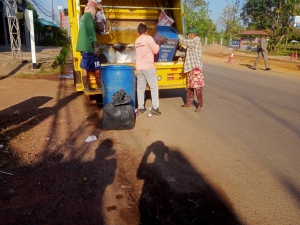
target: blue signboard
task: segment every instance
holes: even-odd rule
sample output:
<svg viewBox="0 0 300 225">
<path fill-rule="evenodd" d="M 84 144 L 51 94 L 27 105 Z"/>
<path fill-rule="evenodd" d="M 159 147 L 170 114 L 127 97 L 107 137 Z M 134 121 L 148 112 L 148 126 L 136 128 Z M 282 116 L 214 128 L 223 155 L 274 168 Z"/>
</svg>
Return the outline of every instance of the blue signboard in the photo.
<svg viewBox="0 0 300 225">
<path fill-rule="evenodd" d="M 240 40 L 230 40 L 228 47 L 233 48 L 239 48 L 240 44 Z"/>
<path fill-rule="evenodd" d="M 293 19 L 293 27 L 300 28 L 300 16 L 294 16 Z"/>
</svg>

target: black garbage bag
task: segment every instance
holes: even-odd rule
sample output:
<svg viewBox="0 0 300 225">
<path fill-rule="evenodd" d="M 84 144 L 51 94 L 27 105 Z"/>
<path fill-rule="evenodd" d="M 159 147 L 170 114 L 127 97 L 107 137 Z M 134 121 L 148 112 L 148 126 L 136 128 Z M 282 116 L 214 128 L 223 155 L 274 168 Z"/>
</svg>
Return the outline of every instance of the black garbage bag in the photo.
<svg viewBox="0 0 300 225">
<path fill-rule="evenodd" d="M 135 114 L 134 109 L 130 104 L 130 103 L 132 99 L 130 95 L 127 95 L 123 89 L 121 89 L 115 93 L 114 94 L 112 98 L 112 102 L 109 103 L 104 106 L 103 111 L 103 115 L 100 122 L 101 128 L 107 130 L 126 130 L 134 128 L 135 124 Z"/>
</svg>

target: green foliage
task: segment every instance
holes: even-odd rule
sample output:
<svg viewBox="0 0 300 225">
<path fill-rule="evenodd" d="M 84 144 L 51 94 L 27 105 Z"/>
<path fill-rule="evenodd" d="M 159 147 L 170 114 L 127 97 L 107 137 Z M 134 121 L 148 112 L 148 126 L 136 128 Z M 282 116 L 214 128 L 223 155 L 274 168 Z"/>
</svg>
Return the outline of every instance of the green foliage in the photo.
<svg viewBox="0 0 300 225">
<path fill-rule="evenodd" d="M 42 65 L 41 64 L 40 70 L 42 73 L 45 72 L 45 67 Z"/>
<path fill-rule="evenodd" d="M 279 44 L 285 39 L 289 39 L 291 34 L 292 26 L 292 20 L 294 15 L 299 15 L 300 9 L 300 0 L 246 0 L 242 10 L 241 16 L 246 26 L 259 30 L 264 30 L 268 31 L 271 35 L 271 40 L 269 44 L 271 51 L 278 51 Z"/>
<path fill-rule="evenodd" d="M 273 52 L 272 55 L 283 56 L 288 56 L 290 57 L 292 53 L 298 51 L 298 55 L 300 52 L 300 44 L 294 44 L 290 43 L 286 46 L 285 44 L 279 44 L 276 52 Z"/>
<path fill-rule="evenodd" d="M 299 13 L 299 8 L 300 0 L 247 0 L 243 6 L 241 16 L 243 20 L 244 24 L 262 30 L 267 30 L 271 31 L 272 35 L 274 36 L 285 35 L 287 28 L 291 27 L 292 23 L 292 16 Z"/>
<path fill-rule="evenodd" d="M 71 51 L 70 50 L 70 43 L 68 39 L 67 38 L 63 45 L 63 47 L 60 52 L 60 54 L 55 58 L 55 62 L 59 65 L 65 65 L 66 63 L 66 61 Z M 65 37 L 66 39 L 66 34 Z"/>
<path fill-rule="evenodd" d="M 241 26 L 240 9 L 241 1 L 239 0 L 231 0 L 231 3 L 227 2 L 227 4 L 223 10 L 220 16 L 219 15 L 218 23 L 222 28 L 224 35 L 226 34 L 230 34 L 231 37 L 233 37 L 237 35 L 241 31 L 245 29 L 243 28 L 245 27 Z"/>
<path fill-rule="evenodd" d="M 66 60 L 69 52 L 69 48 L 67 47 L 63 47 L 59 55 L 57 57 L 56 55 L 55 61 L 58 65 L 62 65 L 66 63 Z"/>
<path fill-rule="evenodd" d="M 17 12 L 16 18 L 17 17 L 19 19 L 23 19 L 24 17 L 24 13 L 22 12 Z"/>
<path fill-rule="evenodd" d="M 65 46 L 64 45 L 58 56 L 56 56 L 55 61 L 55 63 L 53 63 L 52 67 L 55 68 L 58 66 L 60 67 L 60 71 L 63 72 L 65 72 L 66 68 L 67 59 L 71 51 L 70 50 L 70 46 L 69 44 Z"/>
<path fill-rule="evenodd" d="M 65 45 L 69 43 L 68 36 L 68 31 L 67 29 L 59 28 L 55 34 L 56 34 L 56 38 L 59 39 L 64 42 L 64 46 Z"/>
<path fill-rule="evenodd" d="M 296 40 L 300 42 L 300 29 L 298 28 L 293 28 L 291 32 L 290 33 L 290 39 L 288 41 L 292 40 Z"/>
<path fill-rule="evenodd" d="M 54 36 L 53 37 L 49 36 L 49 35 L 44 38 L 39 44 L 39 45 L 48 46 L 64 46 L 69 44 L 67 43 L 69 43 L 67 30 L 60 28 L 56 28 L 52 31 L 54 32 Z"/>
<path fill-rule="evenodd" d="M 209 16 L 210 12 L 208 8 L 210 6 L 209 5 L 206 1 L 202 0 L 184 0 L 184 9 L 185 13 L 186 25 L 187 28 L 193 26 L 197 27 L 198 31 L 198 35 L 202 36 L 205 35 L 213 37 L 215 30 L 216 32 L 216 27 L 214 23 L 212 21 Z"/>
<path fill-rule="evenodd" d="M 49 35 L 47 35 L 47 36 L 43 38 L 43 39 L 39 44 L 39 45 L 44 46 L 59 46 L 58 44 L 58 40 L 57 40 L 53 37 Z"/>
</svg>

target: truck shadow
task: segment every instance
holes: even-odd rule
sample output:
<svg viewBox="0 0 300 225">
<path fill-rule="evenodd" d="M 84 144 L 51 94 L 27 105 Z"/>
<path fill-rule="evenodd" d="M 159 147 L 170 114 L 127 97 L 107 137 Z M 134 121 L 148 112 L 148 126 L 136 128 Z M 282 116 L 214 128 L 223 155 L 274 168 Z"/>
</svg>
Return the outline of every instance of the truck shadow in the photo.
<svg viewBox="0 0 300 225">
<path fill-rule="evenodd" d="M 159 90 L 159 97 L 160 99 L 169 98 L 174 98 L 178 97 L 182 98 L 183 101 L 185 101 L 186 95 L 186 89 L 184 88 L 180 88 L 176 89 L 171 89 Z M 150 90 L 146 90 L 145 95 L 145 100 L 150 99 L 151 99 L 151 94 Z"/>
<path fill-rule="evenodd" d="M 187 224 L 191 225 L 196 224 L 224 224 L 228 225 L 233 224 L 242 224 L 234 214 L 233 210 L 230 207 L 225 195 L 221 196 L 209 183 L 202 175 L 198 173 L 182 154 L 176 150 L 171 150 L 160 141 L 157 141 L 148 146 L 140 163 L 137 173 L 137 178 L 144 180 L 142 192 L 139 202 L 140 220 L 140 224 L 144 225 L 167 224 Z M 153 163 L 147 163 L 150 153 L 154 153 L 155 158 Z"/>
<path fill-rule="evenodd" d="M 162 98 L 169 98 L 180 97 L 184 99 L 185 99 L 186 91 L 186 89 L 184 88 L 179 88 L 181 89 L 176 89 L 164 90 L 160 90 L 159 93 L 159 97 Z"/>
</svg>

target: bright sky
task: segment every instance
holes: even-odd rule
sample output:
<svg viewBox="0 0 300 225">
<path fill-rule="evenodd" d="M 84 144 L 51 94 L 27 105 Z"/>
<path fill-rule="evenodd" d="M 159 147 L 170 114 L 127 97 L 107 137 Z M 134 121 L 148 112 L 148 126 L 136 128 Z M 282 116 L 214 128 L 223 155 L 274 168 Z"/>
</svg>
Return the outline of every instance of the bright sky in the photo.
<svg viewBox="0 0 300 225">
<path fill-rule="evenodd" d="M 211 12 L 211 18 L 215 24 L 220 14 L 222 13 L 223 9 L 227 4 L 225 0 L 207 0 L 208 3 L 209 1 L 209 9 Z"/>
<path fill-rule="evenodd" d="M 62 6 L 63 10 L 65 8 L 67 8 L 67 0 L 42 0 L 44 1 L 38 0 L 31 0 L 31 2 L 33 2 L 37 11 L 39 15 L 39 18 L 42 18 L 48 21 L 52 22 L 52 4 L 53 2 L 53 7 L 55 19 L 54 23 L 58 23 L 59 21 L 59 12 L 58 7 L 61 6 Z M 34 4 L 37 3 L 37 5 Z"/>
</svg>

